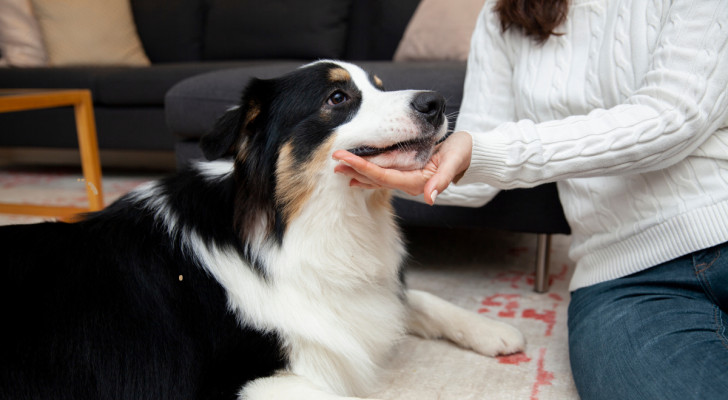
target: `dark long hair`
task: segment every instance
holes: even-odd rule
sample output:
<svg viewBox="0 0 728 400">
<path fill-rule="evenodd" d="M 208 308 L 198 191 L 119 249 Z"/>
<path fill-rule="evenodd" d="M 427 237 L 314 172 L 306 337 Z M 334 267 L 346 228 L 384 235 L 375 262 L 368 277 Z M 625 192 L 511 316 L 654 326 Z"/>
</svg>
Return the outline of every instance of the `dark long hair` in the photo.
<svg viewBox="0 0 728 400">
<path fill-rule="evenodd" d="M 512 27 L 520 28 L 526 36 L 530 37 L 539 43 L 543 43 L 552 35 L 561 35 L 554 30 L 565 21 L 567 16 L 569 0 L 498 0 L 493 10 L 498 14 L 503 32 Z"/>
</svg>

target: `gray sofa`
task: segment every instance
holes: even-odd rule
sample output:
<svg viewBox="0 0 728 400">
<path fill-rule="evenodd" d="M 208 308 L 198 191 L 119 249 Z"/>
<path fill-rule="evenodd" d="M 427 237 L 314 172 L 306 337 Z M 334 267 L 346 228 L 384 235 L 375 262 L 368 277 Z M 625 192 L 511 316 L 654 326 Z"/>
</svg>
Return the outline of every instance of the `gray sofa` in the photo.
<svg viewBox="0 0 728 400">
<path fill-rule="evenodd" d="M 0 68 L 0 88 L 86 88 L 92 90 L 100 149 L 155 150 L 173 150 L 176 137 L 166 128 L 164 102 L 166 92 L 180 81 L 203 73 L 237 67 L 265 68 L 287 60 L 299 63 L 321 58 L 336 58 L 354 60 L 373 60 L 390 59 L 419 0 L 283 0 L 269 1 L 247 0 L 130 0 L 137 29 L 145 51 L 152 63 L 150 67 L 124 67 Z M 0 146 L 14 146 L 76 148 L 73 113 L 57 109 L 0 114 Z"/>
<path fill-rule="evenodd" d="M 89 88 L 93 91 L 100 147 L 114 149 L 175 149 L 179 167 L 202 156 L 197 145 L 200 138 L 226 109 L 237 102 L 248 79 L 278 76 L 312 59 L 334 58 L 352 61 L 377 74 L 389 89 L 429 89 L 439 91 L 447 98 L 447 113 L 452 114 L 459 110 L 466 64 L 462 62 L 434 62 L 394 63 L 391 59 L 419 0 L 280 0 L 269 2 L 250 0 L 131 0 L 138 31 L 146 52 L 154 65 L 141 68 L 52 68 L 0 70 L 0 87 L 62 87 Z M 537 290 L 544 291 L 547 287 L 548 248 L 551 233 L 569 233 L 554 183 L 532 189 L 504 191 L 486 206 L 477 209 L 441 206 L 432 207 L 405 200 L 396 200 L 395 208 L 404 225 L 478 228 L 486 227 L 538 234 Z M 0 115 L 0 145 L 76 147 L 71 113 L 48 110 Z"/>
</svg>

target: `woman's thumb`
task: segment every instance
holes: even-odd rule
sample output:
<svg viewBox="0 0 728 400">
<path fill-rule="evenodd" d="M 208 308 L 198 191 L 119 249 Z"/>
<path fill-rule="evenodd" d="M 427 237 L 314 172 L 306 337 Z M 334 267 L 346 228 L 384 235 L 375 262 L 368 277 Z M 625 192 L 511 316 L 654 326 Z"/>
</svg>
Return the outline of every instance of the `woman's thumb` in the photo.
<svg viewBox="0 0 728 400">
<path fill-rule="evenodd" d="M 427 182 L 424 187 L 424 194 L 425 202 L 430 205 L 435 205 L 436 197 L 444 191 L 449 185 L 452 179 L 447 177 L 444 173 L 437 173 L 431 178 Z"/>
</svg>

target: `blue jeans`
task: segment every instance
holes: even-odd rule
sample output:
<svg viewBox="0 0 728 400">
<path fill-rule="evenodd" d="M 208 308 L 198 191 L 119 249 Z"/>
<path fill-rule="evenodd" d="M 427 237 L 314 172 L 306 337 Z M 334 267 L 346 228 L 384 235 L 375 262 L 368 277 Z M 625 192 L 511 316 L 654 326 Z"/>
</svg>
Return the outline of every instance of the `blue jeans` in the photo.
<svg viewBox="0 0 728 400">
<path fill-rule="evenodd" d="M 603 399 L 608 400 L 658 400 L 719 400 L 728 399 L 728 280 L 728 242 L 715 247 L 693 253 L 633 275 L 573 291 L 569 309 L 569 340 L 572 371 L 581 400 Z"/>
</svg>

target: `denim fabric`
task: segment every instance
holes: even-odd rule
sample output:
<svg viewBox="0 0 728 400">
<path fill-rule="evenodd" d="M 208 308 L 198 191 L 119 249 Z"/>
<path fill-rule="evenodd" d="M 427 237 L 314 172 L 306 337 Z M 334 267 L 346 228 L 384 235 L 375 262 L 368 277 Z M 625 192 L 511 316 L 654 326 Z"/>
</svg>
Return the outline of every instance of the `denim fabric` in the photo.
<svg viewBox="0 0 728 400">
<path fill-rule="evenodd" d="M 728 244 L 724 244 L 688 255 L 630 276 L 573 291 L 569 311 L 569 339 L 572 370 L 576 385 L 582 400 L 602 399 L 609 400 L 672 400 L 697 400 L 728 399 L 728 272 Z"/>
</svg>

